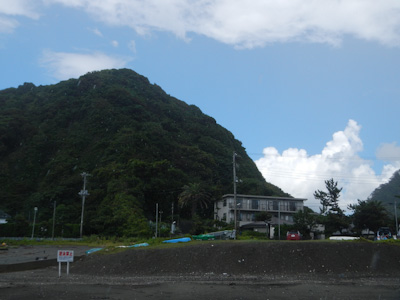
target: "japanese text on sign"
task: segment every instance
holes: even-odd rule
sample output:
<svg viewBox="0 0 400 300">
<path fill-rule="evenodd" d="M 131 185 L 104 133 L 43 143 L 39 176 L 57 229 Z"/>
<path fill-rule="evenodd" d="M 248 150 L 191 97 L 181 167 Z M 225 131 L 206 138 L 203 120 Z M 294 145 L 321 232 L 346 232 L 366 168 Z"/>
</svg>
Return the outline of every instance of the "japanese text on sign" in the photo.
<svg viewBox="0 0 400 300">
<path fill-rule="evenodd" d="M 74 251 L 72 250 L 58 250 L 57 259 L 58 262 L 73 262 L 74 255 Z"/>
</svg>

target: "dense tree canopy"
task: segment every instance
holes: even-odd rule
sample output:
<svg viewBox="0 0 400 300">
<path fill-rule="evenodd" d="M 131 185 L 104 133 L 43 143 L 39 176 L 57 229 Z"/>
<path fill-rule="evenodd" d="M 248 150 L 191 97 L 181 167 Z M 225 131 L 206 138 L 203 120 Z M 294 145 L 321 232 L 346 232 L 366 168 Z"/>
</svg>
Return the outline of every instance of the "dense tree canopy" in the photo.
<svg viewBox="0 0 400 300">
<path fill-rule="evenodd" d="M 368 229 L 375 232 L 381 227 L 386 227 L 390 223 L 390 219 L 387 212 L 385 208 L 380 201 L 376 201 L 372 200 L 368 201 L 364 200 L 358 200 L 358 204 L 349 205 L 349 209 L 353 210 L 352 220 L 356 230 L 360 232 L 360 231 L 364 229 Z"/>
<path fill-rule="evenodd" d="M 298 230 L 299 230 L 302 235 L 304 239 L 308 239 L 312 236 L 310 234 L 313 228 L 317 223 L 317 217 L 315 213 L 309 208 L 308 207 L 304 207 L 304 209 L 297 212 L 294 216 L 294 227 Z"/>
<path fill-rule="evenodd" d="M 210 187 L 216 197 L 232 192 L 232 166 L 231 157 L 234 150 L 242 157 L 239 175 L 243 183 L 238 186 L 238 193 L 284 196 L 288 196 L 277 187 L 267 183 L 240 143 L 229 131 L 217 124 L 214 119 L 202 113 L 199 108 L 169 96 L 157 85 L 149 83 L 148 79 L 128 69 L 92 72 L 77 79 L 72 79 L 48 86 L 36 86 L 30 83 L 0 91 L 0 182 L 2 189 L 0 208 L 13 217 L 24 218 L 30 222 L 34 206 L 39 207 L 37 222 L 48 222 L 52 217 L 54 200 L 60 207 L 55 211 L 63 216 L 57 216 L 57 228 L 64 228 L 64 234 L 68 224 L 79 224 L 81 203 L 78 193 L 82 187 L 81 172 L 91 173 L 87 187 L 90 193 L 86 200 L 84 227 L 84 234 L 143 235 L 143 222 L 154 218 L 154 209 L 157 202 L 166 215 L 170 215 L 172 204 L 178 207 L 178 198 L 184 186 L 196 182 Z"/>
</svg>

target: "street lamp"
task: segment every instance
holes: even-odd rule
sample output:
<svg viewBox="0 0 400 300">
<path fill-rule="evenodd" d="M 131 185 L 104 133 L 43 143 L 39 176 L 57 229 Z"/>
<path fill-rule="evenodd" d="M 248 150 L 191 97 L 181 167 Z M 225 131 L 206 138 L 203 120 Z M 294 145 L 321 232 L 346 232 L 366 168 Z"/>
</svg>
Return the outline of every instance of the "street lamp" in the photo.
<svg viewBox="0 0 400 300">
<path fill-rule="evenodd" d="M 36 215 L 38 208 L 36 207 L 34 207 L 34 216 L 33 225 L 31 239 L 33 239 L 34 235 L 35 223 L 36 219 Z"/>
</svg>

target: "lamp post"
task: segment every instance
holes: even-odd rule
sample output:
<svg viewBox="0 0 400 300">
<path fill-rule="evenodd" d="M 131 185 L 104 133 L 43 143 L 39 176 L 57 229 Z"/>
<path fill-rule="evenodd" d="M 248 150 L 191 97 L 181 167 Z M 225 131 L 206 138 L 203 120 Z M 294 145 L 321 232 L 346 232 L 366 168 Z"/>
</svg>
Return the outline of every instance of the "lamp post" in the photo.
<svg viewBox="0 0 400 300">
<path fill-rule="evenodd" d="M 36 207 L 34 207 L 34 216 L 33 225 L 31 239 L 33 239 L 34 235 L 35 223 L 36 219 L 36 215 L 38 208 Z"/>
</svg>

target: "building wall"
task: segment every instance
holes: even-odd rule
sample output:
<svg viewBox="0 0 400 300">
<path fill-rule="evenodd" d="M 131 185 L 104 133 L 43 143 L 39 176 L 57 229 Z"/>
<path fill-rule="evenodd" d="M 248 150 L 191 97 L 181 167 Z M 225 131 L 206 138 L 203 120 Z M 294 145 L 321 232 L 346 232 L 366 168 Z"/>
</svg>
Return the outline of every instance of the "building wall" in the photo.
<svg viewBox="0 0 400 300">
<path fill-rule="evenodd" d="M 293 215 L 298 211 L 303 209 L 305 199 L 262 196 L 246 195 L 237 195 L 237 213 L 239 226 L 250 223 L 255 221 L 255 214 L 259 212 L 268 212 L 277 217 L 279 213 L 284 223 L 289 223 L 293 222 Z M 234 195 L 229 194 L 223 196 L 221 200 L 215 202 L 214 211 L 215 219 L 221 220 L 229 223 L 234 222 Z"/>
</svg>

